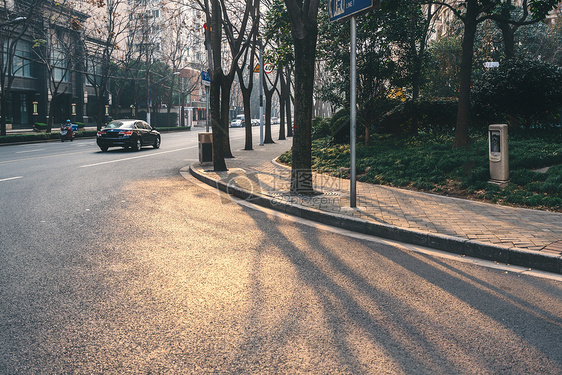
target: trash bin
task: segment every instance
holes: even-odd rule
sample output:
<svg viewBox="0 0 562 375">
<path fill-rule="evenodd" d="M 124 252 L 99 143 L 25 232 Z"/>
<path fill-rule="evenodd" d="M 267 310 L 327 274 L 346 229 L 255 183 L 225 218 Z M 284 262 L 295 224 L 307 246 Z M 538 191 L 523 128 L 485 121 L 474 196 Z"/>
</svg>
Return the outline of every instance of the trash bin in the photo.
<svg viewBox="0 0 562 375">
<path fill-rule="evenodd" d="M 198 134 L 199 140 L 199 160 L 201 163 L 206 162 L 213 162 L 212 137 L 212 133 L 208 132 L 203 132 Z"/>
<path fill-rule="evenodd" d="M 505 124 L 494 124 L 489 126 L 489 151 L 490 173 L 491 181 L 502 183 L 509 181 L 509 168 L 508 145 L 508 126 Z"/>
</svg>

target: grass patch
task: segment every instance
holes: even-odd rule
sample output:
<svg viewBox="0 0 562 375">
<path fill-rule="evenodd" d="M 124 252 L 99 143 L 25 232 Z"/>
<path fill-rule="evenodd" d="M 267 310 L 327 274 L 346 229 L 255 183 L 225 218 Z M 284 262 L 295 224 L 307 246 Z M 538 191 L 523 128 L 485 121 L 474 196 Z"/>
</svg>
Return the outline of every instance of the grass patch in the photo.
<svg viewBox="0 0 562 375">
<path fill-rule="evenodd" d="M 371 145 L 367 147 L 358 142 L 357 155 L 357 180 L 363 182 L 387 185 L 440 194 L 480 200 L 495 203 L 542 209 L 562 212 L 562 130 L 553 130 L 553 134 L 541 137 L 517 136 L 511 137 L 509 142 L 510 156 L 510 182 L 505 188 L 488 183 L 489 178 L 488 141 L 486 136 L 474 138 L 470 149 L 452 149 L 453 136 L 445 135 L 422 134 L 412 137 L 403 137 L 387 135 L 373 135 Z M 350 163 L 350 145 L 333 145 L 328 137 L 313 142 L 313 170 L 331 175 L 348 178 L 349 174 L 348 170 Z M 280 162 L 291 164 L 291 151 L 280 156 Z M 550 167 L 544 174 L 532 170 L 546 167 Z"/>
</svg>

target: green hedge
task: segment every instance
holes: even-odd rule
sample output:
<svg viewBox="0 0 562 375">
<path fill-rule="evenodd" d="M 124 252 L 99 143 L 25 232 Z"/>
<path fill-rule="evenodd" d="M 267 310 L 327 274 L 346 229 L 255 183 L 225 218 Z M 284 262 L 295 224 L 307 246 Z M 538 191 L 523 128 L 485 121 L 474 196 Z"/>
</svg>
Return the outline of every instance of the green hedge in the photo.
<svg viewBox="0 0 562 375">
<path fill-rule="evenodd" d="M 481 80 L 476 83 L 471 97 L 473 102 L 473 118 L 482 126 L 486 126 L 491 123 L 509 123 L 511 129 L 520 127 L 530 129 L 534 129 L 560 123 L 560 110 L 562 106 L 562 70 L 557 66 L 544 62 L 532 60 L 520 60 L 515 59 L 502 62 L 498 68 L 487 70 Z"/>
<path fill-rule="evenodd" d="M 178 122 L 178 114 L 172 111 L 169 115 L 169 123 L 168 120 L 168 113 L 151 113 L 151 124 L 152 124 L 158 128 L 160 124 L 163 128 L 169 124 L 173 126 L 177 124 Z"/>
<path fill-rule="evenodd" d="M 378 133 L 395 134 L 414 134 L 420 131 L 431 133 L 449 133 L 455 128 L 458 103 L 457 98 L 439 98 L 435 99 L 402 102 L 386 113 L 376 123 L 376 129 Z"/>
<path fill-rule="evenodd" d="M 0 136 L 0 143 L 9 143 L 28 142 L 32 142 L 43 141 L 53 139 L 60 139 L 60 132 L 56 131 L 49 133 L 35 133 L 13 134 L 4 136 Z M 97 132 L 95 131 L 79 131 L 75 133 L 76 138 L 90 137 L 94 137 Z"/>
<path fill-rule="evenodd" d="M 58 131 L 54 131 L 50 133 L 35 133 L 13 134 L 8 135 L 4 136 L 0 136 L 0 144 L 12 143 L 25 142 L 35 142 L 44 141 L 52 139 L 59 139 L 60 135 Z M 163 127 L 155 129 L 160 132 L 183 131 L 189 131 L 192 129 L 189 127 Z M 75 132 L 76 138 L 95 137 L 97 132 L 98 131 L 92 130 L 94 131 L 79 131 Z"/>
<path fill-rule="evenodd" d="M 187 126 L 181 127 L 177 127 L 155 127 L 155 129 L 159 132 L 165 132 L 184 131 L 190 131 L 191 129 L 191 127 Z"/>
</svg>

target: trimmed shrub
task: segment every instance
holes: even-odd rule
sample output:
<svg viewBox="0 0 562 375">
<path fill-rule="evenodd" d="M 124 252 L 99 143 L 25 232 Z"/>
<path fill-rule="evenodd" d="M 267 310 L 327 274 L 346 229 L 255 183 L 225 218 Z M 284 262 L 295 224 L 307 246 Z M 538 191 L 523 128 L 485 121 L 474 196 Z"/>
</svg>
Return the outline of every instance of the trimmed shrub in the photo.
<svg viewBox="0 0 562 375">
<path fill-rule="evenodd" d="M 169 113 L 169 122 L 168 119 L 168 113 L 151 113 L 151 124 L 152 124 L 157 127 L 162 127 L 173 126 L 177 124 L 178 124 L 178 114 L 174 112 L 170 112 L 172 113 Z"/>
<path fill-rule="evenodd" d="M 312 126 L 312 138 L 313 140 L 322 138 L 333 135 L 330 126 L 330 119 L 328 118 L 316 117 L 313 119 Z"/>
<path fill-rule="evenodd" d="M 490 69 L 485 73 L 480 81 L 476 83 L 473 93 L 473 116 L 481 126 L 486 126 L 491 123 L 504 123 L 508 121 L 511 126 L 517 127 L 521 126 L 527 128 L 547 126 L 553 122 L 560 123 L 560 111 L 562 100 L 562 70 L 558 67 L 545 62 L 533 60 L 522 60 L 514 59 L 502 62 L 499 68 Z"/>
<path fill-rule="evenodd" d="M 377 123 L 377 130 L 379 133 L 396 134 L 415 134 L 419 131 L 431 133 L 443 133 L 448 134 L 453 130 L 456 123 L 458 100 L 454 98 L 437 98 L 437 99 L 401 102 L 392 109 L 383 115 Z"/>
</svg>

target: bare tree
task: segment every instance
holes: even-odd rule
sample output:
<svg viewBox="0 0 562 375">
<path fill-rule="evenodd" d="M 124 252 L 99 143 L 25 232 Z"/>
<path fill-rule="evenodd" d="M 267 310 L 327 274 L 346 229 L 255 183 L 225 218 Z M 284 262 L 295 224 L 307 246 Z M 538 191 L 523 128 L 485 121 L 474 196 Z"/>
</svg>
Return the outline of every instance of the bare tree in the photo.
<svg viewBox="0 0 562 375">
<path fill-rule="evenodd" d="M 92 15 L 85 28 L 84 46 L 86 78 L 88 82 L 94 89 L 96 101 L 95 116 L 97 128 L 101 129 L 105 121 L 105 114 L 106 96 L 109 91 L 109 84 L 116 66 L 112 63 L 115 51 L 120 49 L 128 34 L 129 28 L 129 18 L 125 10 L 127 5 L 124 0 L 107 0 L 107 2 L 96 0 L 87 0 L 86 5 L 89 5 L 89 11 Z"/>
<path fill-rule="evenodd" d="M 125 37 L 122 47 L 117 51 L 113 60 L 116 66 L 117 73 L 113 75 L 112 83 L 109 88 L 113 98 L 112 114 L 114 118 L 120 117 L 121 113 L 120 109 L 122 92 L 128 84 L 132 82 L 133 86 L 138 85 L 139 77 L 139 67 L 142 63 L 144 56 L 142 48 L 138 47 L 146 44 L 145 38 L 148 36 L 142 32 L 145 21 L 144 17 L 140 17 L 136 14 L 131 14 L 128 25 L 129 31 Z M 133 90 L 134 96 L 132 102 L 135 109 L 138 108 L 138 90 Z"/>
<path fill-rule="evenodd" d="M 266 79 L 263 80 L 263 85 L 266 102 L 265 103 L 265 126 L 264 143 L 274 143 L 272 136 L 271 127 L 271 120 L 273 97 L 274 94 L 277 90 L 277 86 L 279 81 L 280 73 L 278 70 L 275 74 L 275 78 L 272 82 L 268 75 L 266 75 Z M 270 89 L 268 86 L 268 82 L 271 87 Z"/>
<path fill-rule="evenodd" d="M 239 59 L 244 54 L 250 43 L 248 32 L 252 29 L 251 25 L 252 21 L 250 16 L 253 8 L 259 7 L 259 0 L 244 0 L 233 4 L 222 0 L 196 0 L 201 10 L 205 13 L 207 21 L 205 44 L 207 49 L 209 66 L 209 73 L 211 78 L 210 95 L 211 121 L 213 128 L 213 156 L 214 168 L 217 172 L 226 170 L 225 157 L 232 157 L 229 140 L 229 109 L 231 89 Z M 229 59 L 223 59 L 222 43 L 224 37 L 229 47 L 230 54 Z M 228 9 L 232 9 L 232 5 L 245 5 L 234 12 L 236 23 L 231 20 Z"/>
<path fill-rule="evenodd" d="M 280 117 L 280 125 L 279 140 L 285 139 L 285 136 L 293 136 L 292 130 L 290 104 L 290 92 L 292 79 L 291 70 L 291 66 L 294 60 L 294 50 L 291 36 L 290 35 L 291 26 L 287 10 L 282 0 L 273 0 L 268 2 L 268 9 L 266 15 L 265 33 L 266 44 L 269 46 L 267 59 L 275 64 L 279 80 L 280 86 L 278 90 L 279 95 Z M 287 128 L 284 127 L 286 122 Z"/>
<path fill-rule="evenodd" d="M 48 22 L 44 22 L 42 27 L 35 30 L 33 50 L 37 60 L 45 67 L 47 79 L 47 89 L 50 95 L 47 120 L 47 132 L 51 132 L 54 122 L 57 118 L 57 111 L 60 111 L 58 121 L 65 121 L 60 115 L 69 115 L 59 100 L 65 94 L 71 91 L 71 81 L 79 79 L 73 76 L 82 57 L 81 51 L 82 25 L 87 16 L 82 14 L 79 18 L 73 8 L 73 2 L 60 2 L 52 3 L 45 3 L 43 11 Z"/>
<path fill-rule="evenodd" d="M 29 65 L 31 61 L 18 54 L 18 46 L 32 25 L 35 23 L 40 2 L 39 0 L 24 1 L 16 2 L 10 5 L 5 0 L 0 16 L 0 136 L 6 136 L 6 127 L 9 110 L 8 106 L 14 80 L 18 71 Z M 17 59 L 21 64 L 16 63 Z"/>
<path fill-rule="evenodd" d="M 170 68 L 172 72 L 168 93 L 167 104 L 167 126 L 170 126 L 170 114 L 173 103 L 173 93 L 175 88 L 176 80 L 179 76 L 181 71 L 184 67 L 185 61 L 185 52 L 189 47 L 187 33 L 194 33 L 195 31 L 189 21 L 188 15 L 185 11 L 184 7 L 173 6 L 168 8 L 164 8 L 164 17 L 166 24 L 165 30 L 162 41 L 163 60 Z"/>
<path fill-rule="evenodd" d="M 245 145 L 244 150 L 253 150 L 251 115 L 251 95 L 253 88 L 253 81 L 254 77 L 253 66 L 256 56 L 256 36 L 254 33 L 254 42 L 244 55 L 241 66 L 237 66 L 238 79 L 243 100 L 243 106 L 245 122 Z M 244 82 L 247 78 L 247 84 Z"/>
</svg>

